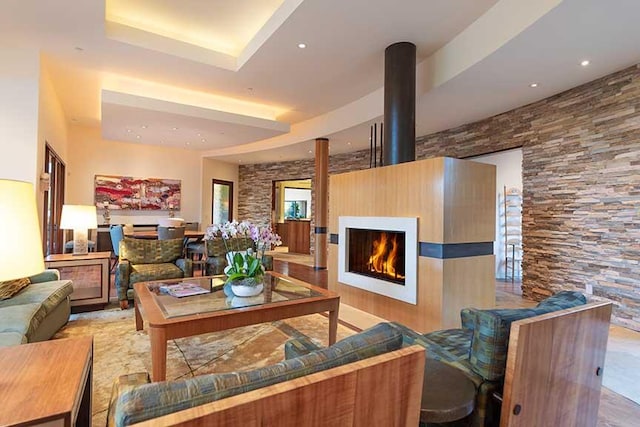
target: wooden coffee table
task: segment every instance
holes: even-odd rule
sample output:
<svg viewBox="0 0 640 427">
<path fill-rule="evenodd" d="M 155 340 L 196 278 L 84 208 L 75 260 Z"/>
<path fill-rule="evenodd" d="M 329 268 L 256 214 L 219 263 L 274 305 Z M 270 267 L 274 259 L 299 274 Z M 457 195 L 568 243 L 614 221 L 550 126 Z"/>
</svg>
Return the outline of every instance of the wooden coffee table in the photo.
<svg viewBox="0 0 640 427">
<path fill-rule="evenodd" d="M 136 330 L 142 330 L 146 321 L 151 344 L 152 366 L 152 381 L 163 381 L 166 377 L 167 340 L 191 336 L 322 312 L 329 312 L 329 345 L 336 341 L 340 296 L 335 293 L 274 272 L 269 272 L 265 277 L 264 291 L 256 297 L 243 298 L 235 297 L 223 288 L 225 276 L 194 277 L 177 280 L 170 280 L 136 283 L 134 287 Z M 209 291 L 205 294 L 179 298 L 170 296 L 160 291 L 161 284 L 193 283 Z"/>
</svg>

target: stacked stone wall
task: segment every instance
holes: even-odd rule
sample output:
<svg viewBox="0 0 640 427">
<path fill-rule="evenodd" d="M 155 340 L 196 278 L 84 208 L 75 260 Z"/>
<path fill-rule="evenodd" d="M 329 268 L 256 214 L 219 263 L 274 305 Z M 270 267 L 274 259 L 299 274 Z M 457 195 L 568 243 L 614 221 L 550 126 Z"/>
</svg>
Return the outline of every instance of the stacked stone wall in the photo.
<svg viewBox="0 0 640 427">
<path fill-rule="evenodd" d="M 532 104 L 477 122 L 418 138 L 416 148 L 416 159 L 444 156 L 463 158 L 521 147 L 523 151 L 523 294 L 529 298 L 539 300 L 559 290 L 572 289 L 593 293 L 595 299 L 606 299 L 615 302 L 614 321 L 640 331 L 640 66 L 634 66 Z M 240 201 L 239 217 L 260 221 L 271 216 L 271 180 L 315 177 L 313 159 L 275 164 L 249 165 L 240 167 Z M 330 157 L 329 173 L 334 174 L 368 167 L 369 153 L 365 151 Z"/>
</svg>

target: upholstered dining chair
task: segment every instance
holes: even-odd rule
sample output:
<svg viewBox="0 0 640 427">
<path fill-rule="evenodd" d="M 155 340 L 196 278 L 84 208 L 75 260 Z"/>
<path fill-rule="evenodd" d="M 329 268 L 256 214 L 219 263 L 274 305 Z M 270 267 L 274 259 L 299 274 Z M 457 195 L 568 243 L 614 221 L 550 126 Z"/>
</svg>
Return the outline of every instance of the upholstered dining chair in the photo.
<svg viewBox="0 0 640 427">
<path fill-rule="evenodd" d="M 183 258 L 183 238 L 163 240 L 156 240 L 125 238 L 120 241 L 119 252 L 119 263 L 116 272 L 115 283 L 121 309 L 129 308 L 128 301 L 133 299 L 133 287 L 134 283 L 156 280 L 181 278 L 193 276 L 193 269 L 191 260 Z"/>
<path fill-rule="evenodd" d="M 175 239 L 179 238 L 184 239 L 185 231 L 185 226 L 179 227 L 168 227 L 158 226 L 157 229 L 158 235 L 158 239 L 161 240 Z"/>
<path fill-rule="evenodd" d="M 110 225 L 110 234 L 113 252 L 115 256 L 115 260 L 111 268 L 111 272 L 115 269 L 118 263 L 119 255 L 119 245 L 120 241 L 124 238 L 124 230 L 122 225 Z"/>
</svg>

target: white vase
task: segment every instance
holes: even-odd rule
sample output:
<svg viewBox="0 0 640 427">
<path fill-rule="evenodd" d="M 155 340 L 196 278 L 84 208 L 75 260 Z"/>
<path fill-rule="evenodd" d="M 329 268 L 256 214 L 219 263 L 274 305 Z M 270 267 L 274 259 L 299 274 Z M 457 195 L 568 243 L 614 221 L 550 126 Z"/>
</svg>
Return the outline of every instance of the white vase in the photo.
<svg viewBox="0 0 640 427">
<path fill-rule="evenodd" d="M 231 289 L 234 295 L 240 297 L 249 297 L 259 295 L 263 290 L 263 284 L 259 284 L 255 286 L 235 285 L 232 282 Z"/>
</svg>

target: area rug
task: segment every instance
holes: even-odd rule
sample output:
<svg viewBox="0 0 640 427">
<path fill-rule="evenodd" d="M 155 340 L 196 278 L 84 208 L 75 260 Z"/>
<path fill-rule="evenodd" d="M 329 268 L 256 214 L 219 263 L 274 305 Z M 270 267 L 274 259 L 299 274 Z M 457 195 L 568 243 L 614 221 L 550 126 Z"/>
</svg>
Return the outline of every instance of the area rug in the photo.
<svg viewBox="0 0 640 427">
<path fill-rule="evenodd" d="M 171 380 L 204 374 L 247 370 L 276 363 L 284 359 L 283 345 L 290 337 L 308 337 L 321 346 L 328 345 L 328 318 L 319 314 L 306 316 L 170 341 L 167 350 L 167 379 Z M 55 335 L 54 339 L 92 335 L 94 347 L 93 374 L 93 426 L 102 426 L 106 425 L 106 414 L 113 380 L 123 374 L 151 371 L 150 343 L 146 331 L 136 331 L 132 308 L 125 311 L 116 308 L 105 310 L 71 315 L 70 321 Z M 338 325 L 338 340 L 356 332 L 344 326 Z"/>
</svg>

